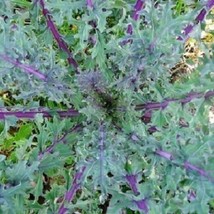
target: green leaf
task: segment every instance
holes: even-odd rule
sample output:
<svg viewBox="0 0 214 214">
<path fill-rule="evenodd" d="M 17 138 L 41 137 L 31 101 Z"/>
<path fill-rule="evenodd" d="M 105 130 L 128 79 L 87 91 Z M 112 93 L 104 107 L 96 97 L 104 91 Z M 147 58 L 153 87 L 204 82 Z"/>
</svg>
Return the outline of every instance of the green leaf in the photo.
<svg viewBox="0 0 214 214">
<path fill-rule="evenodd" d="M 163 112 L 161 111 L 163 110 L 159 110 L 155 112 L 154 113 L 154 114 L 152 118 L 152 120 L 153 124 L 159 127 L 164 127 L 162 126 L 166 125 L 166 123 L 167 121 L 165 116 Z"/>
<path fill-rule="evenodd" d="M 15 198 L 15 206 L 16 214 L 22 214 L 23 212 L 24 209 L 25 211 L 25 198 L 23 193 L 23 195 L 19 194 L 17 194 Z"/>
<path fill-rule="evenodd" d="M 31 5 L 31 3 L 26 0 L 12 0 L 11 2 L 15 5 L 22 7 L 26 7 L 29 8 Z"/>
<path fill-rule="evenodd" d="M 5 155 L 1 155 L 0 153 L 0 162 L 4 161 L 6 158 L 6 156 Z"/>
<path fill-rule="evenodd" d="M 96 14 L 96 15 L 98 22 L 98 30 L 99 28 L 100 33 L 103 33 L 106 28 L 106 18 L 112 13 L 109 11 L 105 11 L 107 12 L 104 12 Z"/>
<path fill-rule="evenodd" d="M 44 156 L 44 157 L 39 165 L 39 170 L 41 171 L 45 171 L 50 169 L 62 167 L 64 162 L 64 158 L 63 157 L 59 157 L 56 153 L 52 154 L 49 154 Z"/>
<path fill-rule="evenodd" d="M 39 199 L 37 198 L 43 194 L 42 190 L 43 192 L 43 176 L 40 172 L 38 176 L 39 177 L 37 177 L 35 189 L 34 196 L 35 194 L 36 199 Z"/>
<path fill-rule="evenodd" d="M 16 164 L 15 163 L 13 167 L 7 168 L 6 173 L 8 180 L 18 182 L 23 182 L 33 177 L 34 172 L 38 170 L 39 162 L 33 162 L 33 164 L 29 166 L 28 167 L 27 161 L 20 161 L 20 162 Z"/>
<path fill-rule="evenodd" d="M 4 129 L 1 134 L 1 135 L 6 136 L 8 136 L 8 131 L 10 128 L 10 127 L 18 125 L 17 124 L 18 119 L 14 116 L 8 116 L 5 120 L 4 125 Z"/>
<path fill-rule="evenodd" d="M 89 35 L 90 30 L 92 30 L 92 26 L 91 26 L 87 24 L 86 25 L 84 21 L 80 26 L 79 29 L 78 35 L 75 35 L 75 38 L 80 38 L 80 48 L 83 49 L 87 47 Z"/>
<path fill-rule="evenodd" d="M 113 4 L 114 8 L 122 9 L 120 8 L 126 8 L 127 10 L 127 5 L 125 1 L 121 0 L 115 0 L 114 2 L 114 6 Z"/>
<path fill-rule="evenodd" d="M 98 33 L 97 34 L 97 41 L 95 46 L 92 50 L 92 59 L 96 59 L 97 64 L 101 67 L 105 66 L 105 63 L 106 57 L 104 49 L 105 47 L 104 36 L 102 34 Z"/>
<path fill-rule="evenodd" d="M 22 183 L 21 183 L 13 187 L 11 187 L 2 191 L 1 194 L 6 200 L 15 195 L 16 194 L 24 194 L 26 190 L 26 188 L 29 188 L 29 183 L 25 182 L 24 182 Z"/>
</svg>

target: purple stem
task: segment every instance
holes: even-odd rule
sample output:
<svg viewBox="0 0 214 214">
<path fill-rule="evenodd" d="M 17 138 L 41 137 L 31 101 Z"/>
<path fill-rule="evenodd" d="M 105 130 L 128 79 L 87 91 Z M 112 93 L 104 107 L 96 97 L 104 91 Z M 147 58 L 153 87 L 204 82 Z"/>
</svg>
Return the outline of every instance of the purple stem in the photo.
<svg viewBox="0 0 214 214">
<path fill-rule="evenodd" d="M 68 202 L 72 201 L 76 193 L 80 187 L 81 185 L 79 183 L 73 182 L 73 183 L 69 191 L 66 192 L 65 196 L 65 200 Z"/>
<path fill-rule="evenodd" d="M 137 0 L 134 7 L 135 10 L 140 11 L 142 7 L 144 2 L 141 0 Z"/>
<path fill-rule="evenodd" d="M 211 10 L 214 5 L 214 0 L 208 0 L 207 4 L 206 5 L 206 9 L 204 8 L 200 11 L 198 15 L 195 19 L 195 23 L 194 24 L 190 24 L 185 27 L 184 29 L 183 36 L 180 36 L 176 39 L 178 40 L 182 40 L 180 41 L 188 39 L 189 34 L 191 33 L 198 23 L 203 22 L 203 20 L 204 20 L 206 16 L 209 11 L 210 10 Z"/>
<path fill-rule="evenodd" d="M 160 156 L 171 161 L 173 159 L 173 155 L 171 153 L 161 150 L 156 150 L 155 154 L 156 154 Z"/>
<path fill-rule="evenodd" d="M 58 214 L 65 214 L 66 213 L 68 209 L 64 207 L 64 204 L 62 204 L 59 209 Z"/>
<path fill-rule="evenodd" d="M 125 177 L 128 182 L 128 183 L 135 195 L 136 195 L 140 194 L 137 187 L 137 174 L 129 174 L 131 175 L 126 175 Z"/>
<path fill-rule="evenodd" d="M 214 96 L 214 91 L 209 91 L 204 94 L 202 93 L 189 93 L 186 98 L 179 99 L 175 99 L 175 98 L 165 100 L 162 102 L 154 102 L 137 105 L 135 109 L 138 110 L 146 110 L 145 115 L 144 113 L 143 119 L 145 123 L 148 123 L 152 116 L 152 112 L 153 110 L 162 109 L 166 108 L 169 104 L 169 103 L 178 101 L 179 102 L 183 105 L 189 102 L 193 99 L 204 97 L 206 99 L 207 99 Z M 0 110 L 0 119 L 5 119 L 5 117 L 10 116 L 15 116 L 19 118 L 26 118 L 30 119 L 34 118 L 37 114 L 43 114 L 44 117 L 49 117 L 53 116 L 50 114 L 54 111 L 41 109 L 40 110 L 36 110 L 32 109 L 27 112 L 23 111 L 4 111 Z M 59 111 L 61 110 L 56 111 L 59 115 L 61 117 L 69 117 L 78 116 L 79 112 L 73 109 L 69 109 L 65 111 Z"/>
<path fill-rule="evenodd" d="M 138 209 L 144 211 L 146 213 L 148 213 L 149 210 L 147 202 L 147 199 L 144 198 L 138 201 L 134 200 L 135 204 L 137 205 Z"/>
<path fill-rule="evenodd" d="M 186 170 L 198 172 L 197 173 L 204 177 L 208 177 L 209 179 L 209 177 L 208 173 L 204 170 L 194 165 L 193 165 L 187 161 L 184 163 L 184 167 Z"/>
<path fill-rule="evenodd" d="M 139 0 L 137 0 L 134 7 L 134 11 L 132 15 L 132 17 L 136 22 L 138 20 L 140 16 L 139 15 L 138 13 L 140 12 L 143 6 L 144 2 L 145 1 Z"/>
<path fill-rule="evenodd" d="M 207 13 L 206 9 L 203 8 L 200 12 L 198 16 L 196 18 L 196 20 L 195 18 L 197 25 L 200 21 L 201 23 L 205 18 L 206 13 Z"/>
<path fill-rule="evenodd" d="M 14 116 L 21 119 L 25 118 L 29 119 L 33 119 L 38 114 L 43 114 L 43 117 L 52 117 L 52 113 L 54 113 L 54 111 L 48 110 L 35 110 L 33 109 L 26 112 L 24 111 L 1 111 L 0 109 L 0 119 L 4 119 L 8 116 Z M 71 117 L 78 116 L 79 114 L 79 112 L 73 109 L 69 109 L 65 111 L 56 111 L 57 114 L 61 117 Z"/>
<path fill-rule="evenodd" d="M 8 62 L 12 64 L 16 67 L 20 68 L 21 69 L 25 72 L 29 74 L 32 74 L 38 78 L 44 81 L 48 78 L 42 73 L 36 69 L 28 65 L 23 64 L 17 60 L 15 60 L 4 54 L 0 54 L 0 58 L 3 60 Z"/>
<path fill-rule="evenodd" d="M 214 5 L 214 0 L 208 0 L 207 4 L 206 5 L 207 9 L 210 10 L 211 10 Z"/>
<path fill-rule="evenodd" d="M 82 177 L 86 168 L 84 165 L 79 171 L 75 174 L 73 182 L 70 188 L 66 193 L 64 197 L 64 201 L 60 207 L 58 213 L 59 214 L 65 214 L 68 209 L 66 208 L 65 208 L 64 204 L 65 200 L 67 202 L 71 202 L 73 199 L 76 193 L 80 188 L 81 187 L 81 183 Z"/>
<path fill-rule="evenodd" d="M 214 182 L 214 178 L 210 176 L 209 176 L 208 172 L 207 172 L 203 169 L 196 166 L 187 161 L 185 161 L 183 165 L 184 168 L 188 171 L 194 171 L 196 172 L 201 176 L 205 177 L 209 179 L 209 181 Z M 160 156 L 166 159 L 171 161 L 173 159 L 173 155 L 171 153 L 161 150 L 157 150 L 155 153 L 155 154 Z"/>
<path fill-rule="evenodd" d="M 135 142 L 140 141 L 139 137 L 135 134 L 134 133 L 131 135 L 131 139 Z"/>
<path fill-rule="evenodd" d="M 44 0 L 39 0 L 40 5 L 42 10 L 42 12 L 46 20 L 48 28 L 49 28 L 60 49 L 67 53 L 68 57 L 67 59 L 70 65 L 71 64 L 76 70 L 78 66 L 78 65 L 74 58 L 73 58 L 72 54 L 69 49 L 67 44 L 62 37 L 59 32 L 57 28 L 52 20 L 49 10 L 45 8 L 45 5 Z"/>
<path fill-rule="evenodd" d="M 93 4 L 92 0 L 86 0 L 86 3 L 89 8 L 93 9 Z"/>
<path fill-rule="evenodd" d="M 185 37 L 186 36 L 190 34 L 193 30 L 195 26 L 196 25 L 190 24 L 188 24 L 183 30 L 184 32 Z"/>
<path fill-rule="evenodd" d="M 147 124 L 151 122 L 152 112 L 152 110 L 147 110 L 141 118 L 144 123 Z M 135 109 L 138 110 L 139 110 L 138 107 L 137 105 Z"/>
<path fill-rule="evenodd" d="M 188 193 L 188 197 L 187 195 L 188 201 L 190 201 L 191 202 L 195 200 L 196 198 L 196 192 L 192 190 L 189 190 Z"/>
<path fill-rule="evenodd" d="M 209 91 L 205 93 L 201 93 L 193 92 L 189 93 L 185 98 L 180 98 L 182 99 L 175 98 L 167 99 L 161 102 L 153 102 L 142 104 L 136 105 L 135 109 L 138 111 L 139 110 L 145 110 L 144 114 L 141 119 L 142 119 L 145 124 L 147 124 L 151 121 L 152 115 L 152 111 L 155 110 L 162 109 L 162 110 L 166 108 L 170 103 L 174 102 L 178 102 L 184 105 L 190 102 L 194 99 L 196 99 L 204 97 L 204 99 L 207 99 L 214 96 L 214 91 Z M 181 125 L 181 127 L 189 127 L 184 125 Z M 156 128 L 155 126 L 154 128 Z"/>
<path fill-rule="evenodd" d="M 214 96 L 214 91 L 209 91 L 204 94 L 199 92 L 200 93 L 194 92 L 192 92 L 188 94 L 187 95 L 185 98 L 177 99 L 175 98 L 167 99 L 161 102 L 153 102 L 142 104 L 136 105 L 136 110 L 146 110 L 146 112 L 149 111 L 160 109 L 165 109 L 170 103 L 174 102 L 178 102 L 184 105 L 190 102 L 194 99 L 196 99 L 204 97 L 206 99 L 207 99 Z"/>
<path fill-rule="evenodd" d="M 127 32 L 126 30 L 127 34 L 132 35 L 133 33 L 133 28 L 131 24 L 129 24 L 127 28 Z"/>
<path fill-rule="evenodd" d="M 105 135 L 104 130 L 104 126 L 105 125 L 101 124 L 100 128 L 99 132 L 100 130 L 100 134 L 99 147 L 99 153 L 100 169 L 100 183 L 102 189 L 103 183 L 103 173 L 104 157 L 104 141 Z"/>
<path fill-rule="evenodd" d="M 78 131 L 81 126 L 80 124 L 79 124 L 65 132 L 62 137 L 58 139 L 54 139 L 53 145 L 52 143 L 47 149 L 46 147 L 45 151 L 41 152 L 40 151 L 39 158 L 40 159 L 42 159 L 45 153 L 52 153 L 54 148 L 58 143 L 63 142 L 68 134 L 75 131 Z"/>
<path fill-rule="evenodd" d="M 136 21 L 139 19 L 140 15 L 138 14 L 141 10 L 143 6 L 144 2 L 145 1 L 139 0 L 137 0 L 135 4 L 134 9 L 132 16 L 132 19 Z M 132 24 L 129 24 L 126 31 L 128 33 L 126 34 L 132 35 L 133 31 L 133 27 Z M 132 42 L 132 40 L 127 40 L 129 41 L 124 41 L 123 44 L 124 45 L 130 42 Z"/>
<path fill-rule="evenodd" d="M 205 99 L 209 99 L 209 98 L 214 96 L 214 91 L 209 91 L 205 93 L 204 97 Z"/>
<path fill-rule="evenodd" d="M 148 132 L 151 134 L 153 134 L 155 132 L 159 132 L 159 130 L 155 127 L 157 126 L 152 126 L 148 128 Z"/>
</svg>

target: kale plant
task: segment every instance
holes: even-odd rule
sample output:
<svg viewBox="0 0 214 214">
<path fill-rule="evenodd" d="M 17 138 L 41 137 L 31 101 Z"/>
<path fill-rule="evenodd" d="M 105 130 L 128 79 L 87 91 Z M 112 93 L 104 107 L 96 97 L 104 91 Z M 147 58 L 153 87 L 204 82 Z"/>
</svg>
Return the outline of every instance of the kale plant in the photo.
<svg viewBox="0 0 214 214">
<path fill-rule="evenodd" d="M 213 17 L 214 0 L 195 1 L 133 0 L 111 0 L 107 1 L 97 0 L 1 0 L 0 5 L 0 106 L 1 131 L 0 150 L 0 213 L 10 214 L 53 213 L 63 214 L 68 213 L 96 214 L 103 213 L 112 214 L 121 213 L 152 213 L 180 214 L 195 213 L 205 214 L 214 212 L 214 144 L 213 140 L 214 126 L 209 120 L 209 112 L 214 103 L 213 46 L 202 43 L 201 32 L 206 28 L 205 19 Z M 172 83 L 170 70 L 183 56 L 185 43 L 190 38 L 195 38 L 203 54 L 192 73 Z"/>
</svg>

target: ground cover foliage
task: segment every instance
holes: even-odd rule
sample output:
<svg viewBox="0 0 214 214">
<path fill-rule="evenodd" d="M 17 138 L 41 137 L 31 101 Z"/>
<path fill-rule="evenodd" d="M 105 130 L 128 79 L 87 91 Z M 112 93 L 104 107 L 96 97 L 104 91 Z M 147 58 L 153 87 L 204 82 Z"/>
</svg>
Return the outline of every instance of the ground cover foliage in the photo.
<svg viewBox="0 0 214 214">
<path fill-rule="evenodd" d="M 208 114 L 214 100 L 213 84 L 214 80 L 213 45 L 205 43 L 201 40 L 201 33 L 205 28 L 205 19 L 213 18 L 212 10 L 214 1 L 184 1 L 140 0 L 134 1 L 112 0 L 106 1 L 96 0 L 37 0 L 33 1 L 23 0 L 1 0 L 0 5 L 0 83 L 1 90 L 0 113 L 0 213 L 8 214 L 39 213 L 88 213 L 92 214 L 105 213 L 112 214 L 121 213 L 165 213 L 169 214 L 198 213 L 203 214 L 214 213 L 214 144 L 213 140 L 214 126 L 209 120 Z M 172 82 L 170 70 L 182 57 L 185 43 L 190 37 L 196 40 L 203 56 L 199 58 L 198 65 L 186 76 Z M 188 59 L 188 64 L 194 64 L 194 60 Z"/>
</svg>

